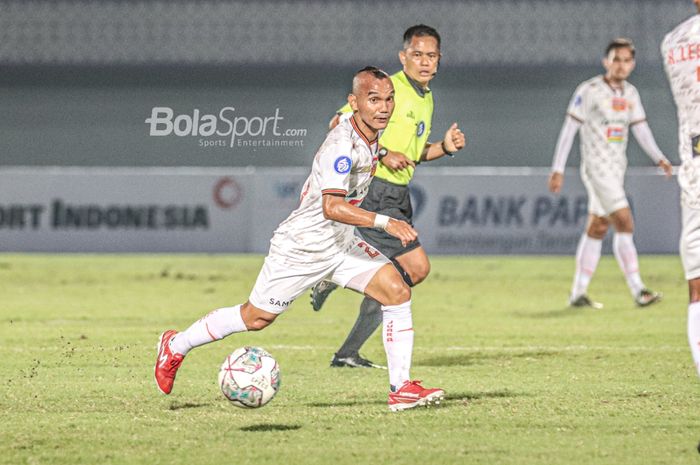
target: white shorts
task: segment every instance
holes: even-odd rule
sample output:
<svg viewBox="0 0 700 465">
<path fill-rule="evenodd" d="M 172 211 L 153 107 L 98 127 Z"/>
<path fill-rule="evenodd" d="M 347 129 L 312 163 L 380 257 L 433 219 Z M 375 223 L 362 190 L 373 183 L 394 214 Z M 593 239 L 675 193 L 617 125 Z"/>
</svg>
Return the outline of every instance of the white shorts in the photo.
<svg viewBox="0 0 700 465">
<path fill-rule="evenodd" d="M 581 170 L 581 177 L 588 194 L 588 212 L 596 216 L 603 217 L 607 216 L 614 212 L 629 206 L 624 189 L 624 178 L 615 176 L 603 177 L 593 177 L 588 175 L 585 170 Z"/>
<path fill-rule="evenodd" d="M 275 314 L 280 314 L 286 310 L 296 298 L 322 280 L 328 279 L 337 284 L 363 293 L 366 287 L 379 269 L 390 262 L 385 256 L 356 236 L 353 243 L 345 253 L 341 252 L 324 262 L 318 262 L 308 265 L 296 263 L 285 259 L 284 255 L 270 251 L 259 274 L 256 282 L 249 298 L 250 303 L 256 307 Z"/>
<path fill-rule="evenodd" d="M 680 253 L 685 273 L 686 280 L 700 278 L 700 209 L 693 209 L 681 203 L 682 215 L 682 229 L 680 243 Z"/>
</svg>

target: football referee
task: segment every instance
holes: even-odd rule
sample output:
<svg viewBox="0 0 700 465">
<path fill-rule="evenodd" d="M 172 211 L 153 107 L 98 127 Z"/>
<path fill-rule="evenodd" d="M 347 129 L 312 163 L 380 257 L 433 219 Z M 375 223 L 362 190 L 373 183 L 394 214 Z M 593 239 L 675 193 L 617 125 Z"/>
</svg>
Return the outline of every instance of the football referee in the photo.
<svg viewBox="0 0 700 465">
<path fill-rule="evenodd" d="M 408 186 L 419 163 L 435 160 L 446 155 L 450 156 L 465 146 L 466 138 L 455 122 L 446 132 L 442 141 L 429 143 L 434 105 L 432 92 L 428 85 L 439 69 L 441 39 L 439 34 L 434 28 L 421 24 L 406 29 L 403 38 L 403 49 L 398 53 L 403 69 L 391 76 L 395 91 L 395 109 L 387 127 L 380 138 L 379 163 L 368 193 L 361 208 L 405 221 L 411 224 L 413 215 Z M 362 238 L 392 261 L 409 286 L 415 286 L 426 278 L 430 270 L 430 263 L 426 253 L 418 240 L 403 246 L 401 242 L 384 231 L 374 229 L 358 228 Z M 380 303 L 366 296 L 361 305 L 358 318 L 343 344 L 335 354 L 331 362 L 332 367 L 381 367 L 360 356 L 359 349 L 382 322 L 382 313 Z M 314 310 L 320 310 L 327 297 L 337 286 L 329 281 L 323 281 L 312 289 L 311 300 Z M 349 105 L 345 105 L 330 122 L 332 128 L 342 119 L 352 115 Z"/>
</svg>

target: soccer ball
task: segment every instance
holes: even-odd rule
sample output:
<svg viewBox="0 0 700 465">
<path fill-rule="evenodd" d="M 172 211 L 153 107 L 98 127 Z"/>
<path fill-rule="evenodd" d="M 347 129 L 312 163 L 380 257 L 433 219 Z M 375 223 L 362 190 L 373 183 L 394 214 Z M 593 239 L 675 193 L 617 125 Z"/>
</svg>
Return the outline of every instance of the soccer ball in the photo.
<svg viewBox="0 0 700 465">
<path fill-rule="evenodd" d="M 258 408 L 268 403 L 276 394 L 280 386 L 280 371 L 277 362 L 268 352 L 261 348 L 245 346 L 237 349 L 226 358 L 221 367 L 218 378 L 220 387 L 224 395 L 233 405 L 243 408 Z"/>
</svg>

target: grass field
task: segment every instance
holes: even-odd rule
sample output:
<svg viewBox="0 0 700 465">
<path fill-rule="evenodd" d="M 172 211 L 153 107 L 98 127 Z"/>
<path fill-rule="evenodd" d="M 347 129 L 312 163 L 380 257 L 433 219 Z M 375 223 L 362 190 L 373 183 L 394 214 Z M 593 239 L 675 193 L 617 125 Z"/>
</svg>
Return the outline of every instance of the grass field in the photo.
<svg viewBox="0 0 700 465">
<path fill-rule="evenodd" d="M 605 256 L 591 287 L 591 295 L 606 304 L 604 311 L 566 309 L 565 304 L 573 266 L 573 257 L 435 257 L 430 278 L 415 290 L 413 310 L 416 335 L 412 376 L 447 389 L 447 399 L 441 408 L 392 413 L 386 408 L 387 376 L 384 370 L 330 369 L 327 364 L 354 321 L 360 297 L 348 291 L 335 292 L 319 314 L 311 310 L 306 297 L 299 299 L 289 312 L 262 333 L 238 335 L 193 351 L 182 366 L 172 396 L 162 396 L 153 384 L 152 371 L 158 334 L 168 328 L 182 329 L 211 309 L 245 301 L 263 259 L 258 256 L 0 255 L 0 464 L 9 464 L 395 464 L 700 464 L 696 446 L 700 439 L 699 386 L 686 342 L 687 291 L 678 257 L 641 257 L 642 272 L 649 286 L 665 292 L 664 302 L 647 309 L 635 308 L 614 259 Z M 216 384 L 218 368 L 226 354 L 247 343 L 268 349 L 282 366 L 282 389 L 270 404 L 259 410 L 239 410 L 226 402 Z M 375 334 L 364 350 L 366 357 L 380 361 L 384 358 L 380 335 Z"/>
</svg>

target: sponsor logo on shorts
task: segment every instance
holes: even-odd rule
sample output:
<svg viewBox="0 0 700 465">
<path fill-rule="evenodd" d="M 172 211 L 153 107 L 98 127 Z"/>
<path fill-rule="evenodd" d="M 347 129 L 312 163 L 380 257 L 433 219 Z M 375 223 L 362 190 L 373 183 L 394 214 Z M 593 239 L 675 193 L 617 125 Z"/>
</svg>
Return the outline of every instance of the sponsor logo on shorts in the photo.
<svg viewBox="0 0 700 465">
<path fill-rule="evenodd" d="M 622 143 L 624 140 L 624 129 L 621 127 L 607 127 L 607 143 Z"/>
<path fill-rule="evenodd" d="M 625 111 L 627 108 L 627 103 L 626 99 L 622 98 L 613 98 L 612 101 L 612 109 L 615 111 Z"/>
<path fill-rule="evenodd" d="M 420 121 L 417 126 L 417 135 L 418 137 L 422 136 L 425 130 L 425 125 L 424 121 Z"/>
<path fill-rule="evenodd" d="M 345 174 L 351 171 L 352 165 L 352 160 L 347 156 L 341 156 L 336 159 L 334 163 L 334 167 L 335 171 L 339 174 Z"/>
<path fill-rule="evenodd" d="M 698 156 L 700 156 L 700 135 L 697 135 L 691 138 L 692 156 L 694 158 Z"/>
<path fill-rule="evenodd" d="M 285 308 L 291 305 L 292 301 L 285 301 L 273 298 L 269 298 L 269 304 L 276 307 Z"/>
</svg>

